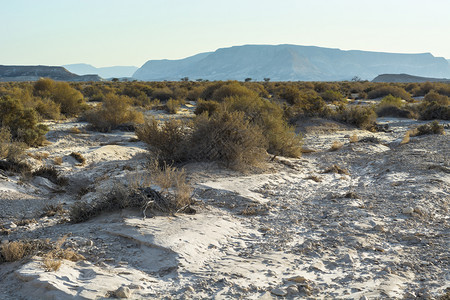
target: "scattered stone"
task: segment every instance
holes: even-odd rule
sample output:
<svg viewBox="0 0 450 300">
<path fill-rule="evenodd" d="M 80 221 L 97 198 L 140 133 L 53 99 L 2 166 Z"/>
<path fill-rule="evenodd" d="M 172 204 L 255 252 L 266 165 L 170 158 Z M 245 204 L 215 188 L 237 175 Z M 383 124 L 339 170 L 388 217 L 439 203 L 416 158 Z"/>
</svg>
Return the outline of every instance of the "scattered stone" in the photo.
<svg viewBox="0 0 450 300">
<path fill-rule="evenodd" d="M 384 227 L 382 225 L 378 224 L 379 225 L 375 225 L 373 228 L 373 230 L 381 232 L 385 232 L 386 231 Z"/>
<path fill-rule="evenodd" d="M 191 286 L 187 286 L 186 289 L 187 292 L 191 292 L 191 293 L 195 291 L 193 287 Z"/>
<path fill-rule="evenodd" d="M 276 288 L 272 290 L 271 293 L 277 296 L 286 296 L 288 294 L 287 290 L 286 290 L 282 288 Z"/>
<path fill-rule="evenodd" d="M 360 300 L 368 300 L 368 298 L 367 297 L 363 295 L 363 296 L 358 299 Z"/>
<path fill-rule="evenodd" d="M 353 264 L 354 262 L 353 258 L 348 254 L 346 254 L 342 260 L 344 262 L 349 264 Z"/>
<path fill-rule="evenodd" d="M 412 214 L 414 211 L 415 210 L 411 207 L 407 207 L 403 209 L 402 212 L 404 214 Z"/>
<path fill-rule="evenodd" d="M 313 264 L 312 264 L 310 268 L 313 269 L 319 270 L 319 271 L 323 272 L 325 268 L 325 267 L 322 261 L 318 261 L 316 262 Z"/>
<path fill-rule="evenodd" d="M 132 294 L 131 290 L 127 287 L 123 287 L 123 286 L 119 288 L 114 292 L 115 296 L 119 298 L 130 298 L 131 294 Z"/>
<path fill-rule="evenodd" d="M 419 206 L 415 207 L 413 211 L 418 214 L 422 216 L 423 214 L 424 216 L 425 212 L 423 208 Z"/>
<path fill-rule="evenodd" d="M 308 281 L 307 279 L 302 276 L 295 276 L 290 278 L 289 278 L 286 280 L 293 282 L 300 283 L 304 283 Z"/>
<path fill-rule="evenodd" d="M 264 293 L 258 300 L 273 300 L 274 298 L 273 299 L 272 295 L 268 292 Z"/>
<path fill-rule="evenodd" d="M 3 227 L 6 229 L 13 229 L 17 228 L 17 225 L 13 222 L 10 222 L 3 224 Z"/>
<path fill-rule="evenodd" d="M 288 287 L 287 288 L 286 290 L 289 295 L 294 295 L 299 293 L 299 290 L 297 286 L 296 285 L 292 285 Z"/>
</svg>

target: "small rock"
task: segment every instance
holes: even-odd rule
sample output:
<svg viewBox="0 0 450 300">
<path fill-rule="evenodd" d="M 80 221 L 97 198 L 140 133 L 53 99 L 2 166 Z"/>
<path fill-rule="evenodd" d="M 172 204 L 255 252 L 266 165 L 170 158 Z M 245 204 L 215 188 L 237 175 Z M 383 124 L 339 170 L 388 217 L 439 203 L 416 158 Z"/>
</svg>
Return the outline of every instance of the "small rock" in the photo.
<svg viewBox="0 0 450 300">
<path fill-rule="evenodd" d="M 273 300 L 274 298 L 273 299 L 272 295 L 268 292 L 264 293 L 258 300 Z"/>
<path fill-rule="evenodd" d="M 346 254 L 342 260 L 344 262 L 349 264 L 353 264 L 354 262 L 353 258 L 348 254 Z"/>
<path fill-rule="evenodd" d="M 412 214 L 414 211 L 415 210 L 411 207 L 407 207 L 403 209 L 402 212 L 404 214 Z"/>
<path fill-rule="evenodd" d="M 358 299 L 360 300 L 368 300 L 368 298 L 367 297 L 363 295 L 363 296 Z"/>
<path fill-rule="evenodd" d="M 425 212 L 423 208 L 419 206 L 418 206 L 416 207 L 415 207 L 413 211 L 418 214 L 420 215 L 424 215 Z"/>
<path fill-rule="evenodd" d="M 194 292 L 195 291 L 193 287 L 191 286 L 187 286 L 186 289 L 187 292 Z"/>
<path fill-rule="evenodd" d="M 6 229 L 13 229 L 17 228 L 17 225 L 13 222 L 9 222 L 5 224 L 2 226 Z"/>
<path fill-rule="evenodd" d="M 308 281 L 307 279 L 301 276 L 295 276 L 290 278 L 289 278 L 286 280 L 293 282 L 300 283 L 304 283 Z"/>
<path fill-rule="evenodd" d="M 131 291 L 128 287 L 119 287 L 115 292 L 115 296 L 119 298 L 130 298 L 132 292 Z"/>
<path fill-rule="evenodd" d="M 288 287 L 287 288 L 286 290 L 289 295 L 294 295 L 299 293 L 299 290 L 297 286 L 296 285 L 292 285 Z"/>
<path fill-rule="evenodd" d="M 373 230 L 381 232 L 385 232 L 386 231 L 384 227 L 382 225 L 378 224 L 379 225 L 375 225 L 373 228 Z"/>
<path fill-rule="evenodd" d="M 316 263 L 312 264 L 310 268 L 318 270 L 323 272 L 325 268 L 325 267 L 322 261 L 317 261 Z"/>
<path fill-rule="evenodd" d="M 271 293 L 277 296 L 285 296 L 287 295 L 287 291 L 285 289 L 281 288 L 276 288 L 272 290 Z"/>
</svg>

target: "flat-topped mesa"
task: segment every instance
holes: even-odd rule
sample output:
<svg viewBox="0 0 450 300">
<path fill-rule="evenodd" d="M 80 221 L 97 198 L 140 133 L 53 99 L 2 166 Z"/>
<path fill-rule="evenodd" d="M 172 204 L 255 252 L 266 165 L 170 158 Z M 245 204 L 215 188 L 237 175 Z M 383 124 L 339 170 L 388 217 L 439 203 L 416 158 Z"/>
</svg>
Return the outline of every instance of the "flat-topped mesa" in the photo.
<svg viewBox="0 0 450 300">
<path fill-rule="evenodd" d="M 268 78 L 273 81 L 337 81 L 350 80 L 356 76 L 364 80 L 371 80 L 380 74 L 397 74 L 404 73 L 427 77 L 446 78 L 450 77 L 450 65 L 446 59 L 440 57 L 436 57 L 429 53 L 411 54 L 375 52 L 354 50 L 344 50 L 311 46 L 287 45 L 246 45 L 227 48 L 222 48 L 212 52 L 203 53 L 177 60 L 150 60 L 135 72 L 133 77 L 139 80 L 179 80 L 185 77 L 192 79 L 225 80 L 242 80 L 249 78 L 259 81 Z"/>
<path fill-rule="evenodd" d="M 423 77 L 406 74 L 381 74 L 372 80 L 372 82 L 383 82 L 390 83 L 388 82 L 399 83 L 411 83 L 432 82 L 439 82 L 450 83 L 450 79 L 442 78 L 435 78 Z"/>
<path fill-rule="evenodd" d="M 42 78 L 48 78 L 59 81 L 100 81 L 103 79 L 96 74 L 79 76 L 68 71 L 65 68 L 56 66 L 12 66 L 0 65 L 0 81 L 4 82 L 11 81 L 36 81 Z"/>
</svg>

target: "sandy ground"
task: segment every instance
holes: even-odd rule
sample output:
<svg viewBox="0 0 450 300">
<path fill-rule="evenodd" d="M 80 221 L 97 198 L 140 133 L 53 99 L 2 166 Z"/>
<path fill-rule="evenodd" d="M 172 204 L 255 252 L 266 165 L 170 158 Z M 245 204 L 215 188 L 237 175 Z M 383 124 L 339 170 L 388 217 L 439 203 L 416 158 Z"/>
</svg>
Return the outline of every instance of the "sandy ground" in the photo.
<svg viewBox="0 0 450 300">
<path fill-rule="evenodd" d="M 370 133 L 332 122 L 313 120 L 299 126 L 304 134 L 304 145 L 317 151 L 306 154 L 300 159 L 279 158 L 268 163 L 266 171 L 258 174 L 243 174 L 225 169 L 214 163 L 192 163 L 185 166 L 194 190 L 196 215 L 159 216 L 143 219 L 141 210 L 126 210 L 104 214 L 85 223 L 73 224 L 61 221 L 62 217 L 39 217 L 46 205 L 61 203 L 66 207 L 79 200 L 93 201 L 117 182 L 133 185 L 147 169 L 145 144 L 136 141 L 133 133 L 119 131 L 105 134 L 87 131 L 84 123 L 70 122 L 52 123 L 48 138 L 50 145 L 28 151 L 33 154 L 48 153 L 48 158 L 41 159 L 27 158 L 35 166 L 50 164 L 59 156 L 63 164 L 55 166 L 69 179 L 69 185 L 62 190 L 43 178 L 25 179 L 13 174 L 0 173 L 0 224 L 11 227 L 11 234 L 0 236 L 1 243 L 19 239 L 49 238 L 55 240 L 68 235 L 64 247 L 73 247 L 87 259 L 76 263 L 65 260 L 57 272 L 45 272 L 39 256 L 0 265 L 0 299 L 106 299 L 121 287 L 130 299 L 229 299 L 234 298 L 257 299 L 288 298 L 331 299 L 371 299 L 436 298 L 450 289 L 450 233 L 449 226 L 450 146 L 448 134 L 413 137 L 409 144 L 399 145 L 407 129 L 423 122 L 403 119 L 383 118 L 377 122 L 390 124 L 391 131 L 386 133 Z M 348 174 L 324 173 L 333 164 L 348 170 Z M 10 222 L 33 217 L 36 223 L 16 227 Z M 80 152 L 87 160 L 82 166 L 71 156 L 71 152 Z M 344 144 L 338 151 L 328 151 L 335 140 Z M 353 135 L 366 141 L 350 143 L 348 138 Z M 82 133 L 74 133 L 73 127 L 79 128 Z"/>
</svg>

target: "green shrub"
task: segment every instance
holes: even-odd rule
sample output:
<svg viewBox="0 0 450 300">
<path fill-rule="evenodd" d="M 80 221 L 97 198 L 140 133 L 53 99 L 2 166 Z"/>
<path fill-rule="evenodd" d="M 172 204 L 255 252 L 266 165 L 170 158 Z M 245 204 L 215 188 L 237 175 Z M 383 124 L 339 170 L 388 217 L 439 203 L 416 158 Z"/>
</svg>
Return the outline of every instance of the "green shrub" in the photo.
<svg viewBox="0 0 450 300">
<path fill-rule="evenodd" d="M 344 96 L 338 91 L 329 90 L 325 90 L 327 91 L 321 93 L 320 95 L 323 100 L 327 102 L 341 102 L 345 100 Z"/>
<path fill-rule="evenodd" d="M 171 114 L 176 114 L 180 108 L 181 104 L 180 101 L 170 98 L 166 103 L 165 106 L 166 111 Z"/>
<path fill-rule="evenodd" d="M 89 111 L 85 115 L 86 119 L 93 127 L 95 129 L 102 132 L 107 132 L 112 130 L 123 124 L 133 123 L 134 124 L 140 124 L 144 122 L 142 113 L 138 112 L 131 108 L 130 102 L 132 101 L 129 97 L 112 94 L 108 94 L 105 98 L 101 106 Z"/>
<path fill-rule="evenodd" d="M 34 94 L 42 98 L 46 98 L 50 99 L 60 106 L 61 112 L 67 116 L 75 116 L 82 112 L 86 109 L 86 103 L 85 105 L 83 94 L 77 90 L 73 88 L 66 82 L 56 82 L 50 79 L 41 79 L 34 84 Z"/>
<path fill-rule="evenodd" d="M 376 113 L 378 117 L 388 117 L 407 118 L 414 119 L 418 117 L 417 113 L 416 113 L 412 110 L 407 108 L 405 109 L 400 108 L 396 106 L 385 105 L 385 106 L 378 107 L 376 110 Z"/>
<path fill-rule="evenodd" d="M 35 110 L 23 107 L 22 103 L 20 101 L 6 97 L 2 97 L 0 100 L 0 124 L 9 128 L 12 138 L 18 141 L 24 142 L 30 146 L 40 146 L 45 140 L 45 135 L 48 130 L 47 126 L 38 123 L 38 115 Z"/>
<path fill-rule="evenodd" d="M 4 127 L 0 127 L 0 159 L 5 159 L 11 162 L 19 162 L 23 160 L 24 156 L 25 145 L 22 143 L 14 141 L 8 128 Z"/>
<path fill-rule="evenodd" d="M 374 89 L 369 92 L 368 93 L 368 98 L 371 99 L 388 96 L 388 95 L 392 95 L 392 96 L 407 100 L 412 100 L 411 95 L 402 88 L 396 86 L 388 85 L 384 85 Z"/>
<path fill-rule="evenodd" d="M 216 111 L 219 109 L 220 105 L 218 102 L 211 100 L 207 100 L 207 101 L 200 99 L 197 102 L 196 108 L 194 112 L 197 115 L 199 115 L 205 112 L 208 112 L 209 115 L 211 115 Z"/>
<path fill-rule="evenodd" d="M 220 102 L 225 100 L 225 98 L 232 97 L 254 97 L 258 95 L 253 91 L 247 88 L 240 83 L 236 81 L 231 81 L 233 82 L 228 82 L 224 84 L 215 90 L 212 95 L 212 99 L 216 101 Z"/>
<path fill-rule="evenodd" d="M 435 120 L 435 121 L 425 124 L 422 125 L 417 128 L 417 133 L 415 134 L 416 136 L 430 134 L 444 134 L 444 129 L 443 125 L 440 125 L 438 121 Z"/>
<path fill-rule="evenodd" d="M 156 88 L 152 93 L 152 98 L 154 99 L 158 99 L 163 102 L 165 102 L 174 97 L 174 93 L 173 92 L 170 88 L 166 87 L 162 87 L 164 88 Z"/>
<path fill-rule="evenodd" d="M 365 106 L 348 106 L 342 108 L 336 115 L 337 120 L 352 125 L 356 126 L 362 129 L 372 130 L 375 124 L 377 115 L 371 107 Z"/>
<path fill-rule="evenodd" d="M 389 106 L 394 106 L 399 108 L 404 105 L 404 104 L 401 98 L 399 97 L 395 97 L 390 94 L 389 95 L 383 98 L 380 102 L 378 106 L 378 107 Z"/>
<path fill-rule="evenodd" d="M 60 104 L 58 104 L 51 100 L 47 98 L 43 98 L 45 99 L 38 99 L 36 102 L 35 110 L 37 111 L 42 118 L 46 119 L 59 120 L 61 117 Z"/>
<path fill-rule="evenodd" d="M 437 119 L 446 120 L 450 120 L 450 98 L 446 96 L 437 93 L 431 90 L 424 98 L 424 100 L 419 105 L 419 118 L 422 120 L 430 120 Z"/>
</svg>

